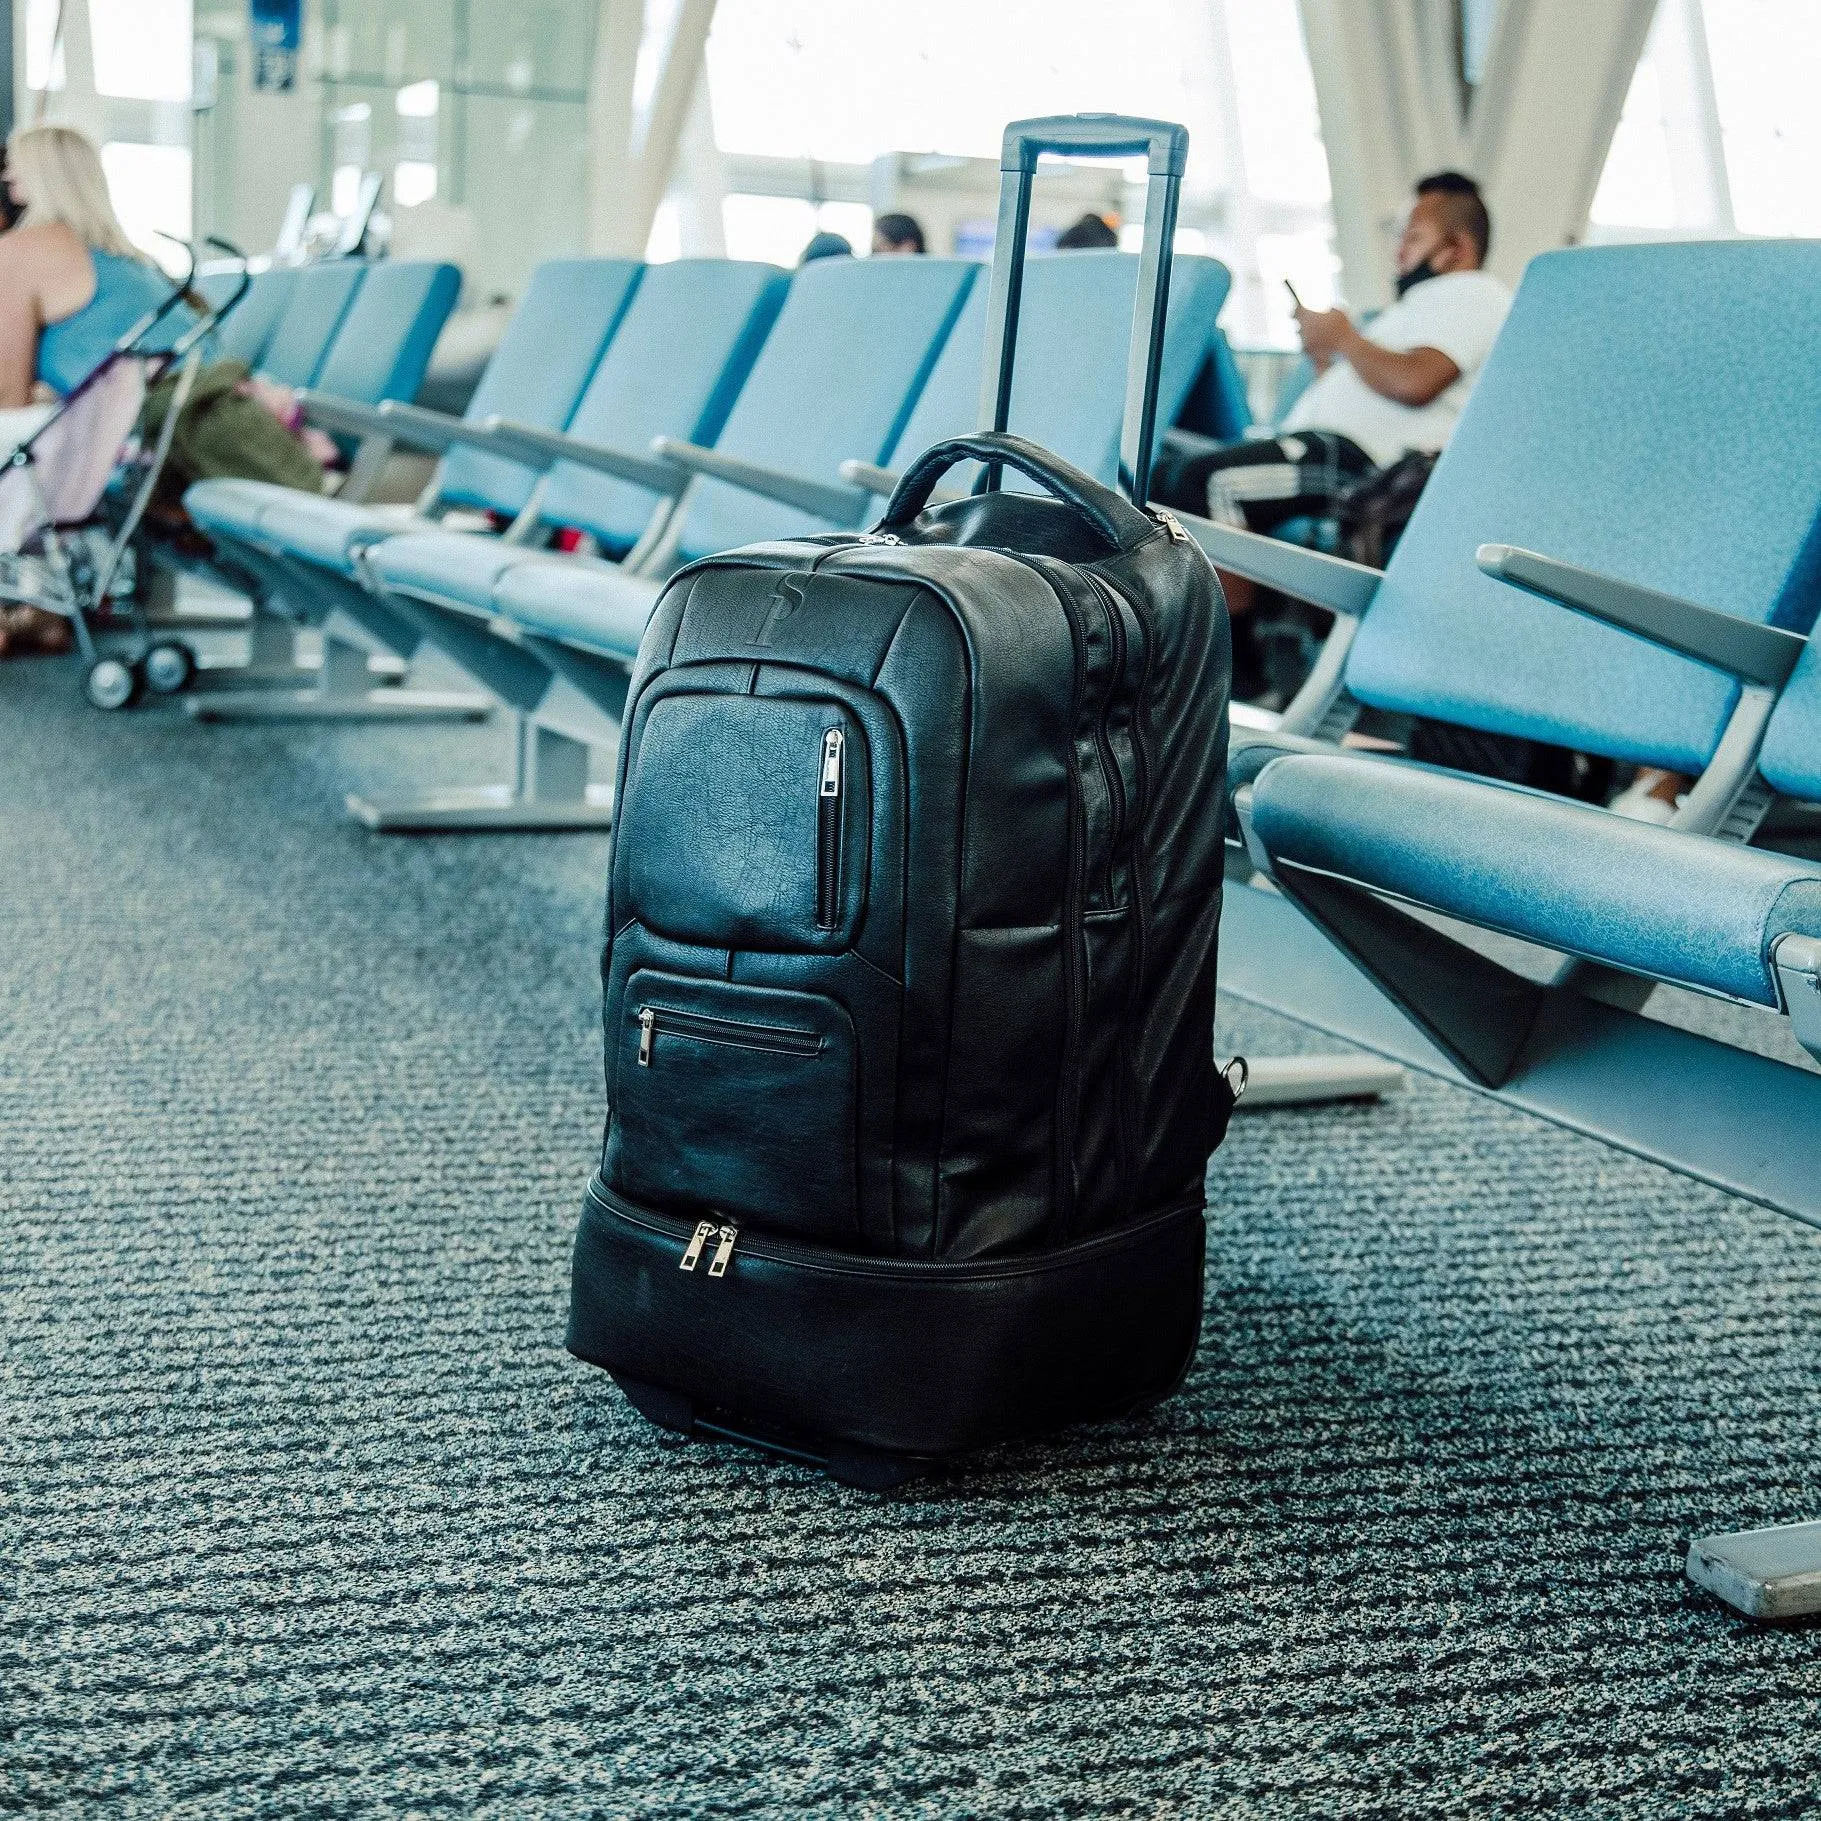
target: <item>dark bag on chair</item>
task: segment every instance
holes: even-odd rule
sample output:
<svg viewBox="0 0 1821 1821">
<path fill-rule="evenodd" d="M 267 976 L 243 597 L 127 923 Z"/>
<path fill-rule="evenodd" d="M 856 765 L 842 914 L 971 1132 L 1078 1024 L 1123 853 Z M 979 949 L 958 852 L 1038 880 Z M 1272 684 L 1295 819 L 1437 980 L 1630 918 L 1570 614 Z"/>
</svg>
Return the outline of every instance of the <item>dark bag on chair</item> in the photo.
<svg viewBox="0 0 1821 1821">
<path fill-rule="evenodd" d="M 574 1254 L 570 1350 L 609 1369 L 641 1412 L 664 1426 L 758 1441 L 860 1484 L 886 1485 L 930 1458 L 1121 1412 L 1170 1392 L 1194 1355 L 1202 1306 L 1203 1176 L 1233 1102 L 1212 1055 L 1227 729 L 1229 634 L 1217 583 L 1200 550 L 1176 527 L 1019 438 L 989 433 L 937 445 L 906 474 L 876 531 L 755 546 L 697 563 L 674 577 L 648 626 L 625 709 L 604 963 L 608 1119 L 602 1166 L 587 1192 Z M 1124 449 L 1140 500 L 1148 465 L 1181 129 L 1093 117 L 1012 127 L 1000 247 L 1016 254 L 1040 149 L 1150 151 L 1153 171 Z M 1009 385 L 1019 261 L 995 267 L 985 398 L 1001 424 Z M 926 510 L 941 475 L 960 462 L 985 462 L 985 492 Z M 1031 477 L 1044 493 L 996 491 L 1001 466 Z"/>
</svg>

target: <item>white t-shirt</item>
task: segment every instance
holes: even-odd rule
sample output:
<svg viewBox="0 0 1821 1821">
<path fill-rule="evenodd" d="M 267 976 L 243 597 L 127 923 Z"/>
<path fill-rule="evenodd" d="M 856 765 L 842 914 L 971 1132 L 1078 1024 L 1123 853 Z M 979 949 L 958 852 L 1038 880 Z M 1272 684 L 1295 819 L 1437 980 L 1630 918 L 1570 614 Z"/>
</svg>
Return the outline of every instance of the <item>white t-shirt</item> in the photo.
<svg viewBox="0 0 1821 1821">
<path fill-rule="evenodd" d="M 1447 442 L 1511 304 L 1511 293 L 1498 278 L 1478 270 L 1438 275 L 1417 284 L 1362 331 L 1375 344 L 1400 353 L 1424 346 L 1443 352 L 1460 370 L 1460 376 L 1435 398 L 1421 408 L 1402 404 L 1373 391 L 1345 360 L 1337 360 L 1302 393 L 1285 419 L 1283 430 L 1318 429 L 1341 433 L 1362 447 L 1379 466 L 1394 462 L 1409 450 L 1437 451 Z"/>
</svg>

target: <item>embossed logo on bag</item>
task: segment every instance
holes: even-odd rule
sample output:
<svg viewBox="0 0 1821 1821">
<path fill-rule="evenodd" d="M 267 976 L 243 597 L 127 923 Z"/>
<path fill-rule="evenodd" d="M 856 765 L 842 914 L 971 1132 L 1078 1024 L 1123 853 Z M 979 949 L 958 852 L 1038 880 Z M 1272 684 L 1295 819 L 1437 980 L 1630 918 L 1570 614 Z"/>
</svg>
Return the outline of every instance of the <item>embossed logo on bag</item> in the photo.
<svg viewBox="0 0 1821 1821">
<path fill-rule="evenodd" d="M 785 622 L 801 608 L 809 579 L 801 575 L 787 574 L 780 577 L 767 603 L 766 611 L 752 644 L 771 647 L 776 641 L 776 635 Z"/>
</svg>

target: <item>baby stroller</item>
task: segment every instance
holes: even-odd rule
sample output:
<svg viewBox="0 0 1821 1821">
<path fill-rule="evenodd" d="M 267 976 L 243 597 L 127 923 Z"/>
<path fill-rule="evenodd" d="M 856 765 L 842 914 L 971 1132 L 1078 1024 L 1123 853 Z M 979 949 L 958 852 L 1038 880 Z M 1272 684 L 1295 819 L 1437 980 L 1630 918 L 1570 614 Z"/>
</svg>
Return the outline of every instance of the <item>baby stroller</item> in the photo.
<svg viewBox="0 0 1821 1821">
<path fill-rule="evenodd" d="M 69 619 L 84 663 L 83 692 L 92 705 L 105 711 L 126 708 L 145 690 L 165 696 L 185 689 L 196 669 L 195 653 L 181 641 L 153 636 L 136 601 L 113 594 L 122 563 L 159 482 L 179 418 L 202 363 L 204 339 L 243 296 L 249 281 L 239 251 L 210 236 L 210 242 L 241 261 L 240 285 L 164 347 L 153 346 L 161 325 L 191 294 L 195 255 L 187 246 L 188 268 L 162 301 L 128 329 L 92 371 L 4 456 L 0 456 L 0 604 L 26 604 Z M 149 445 L 134 433 L 150 386 L 174 370 L 177 382 L 158 435 Z M 103 646 L 103 619 L 111 635 L 124 618 L 125 642 L 110 635 Z"/>
</svg>

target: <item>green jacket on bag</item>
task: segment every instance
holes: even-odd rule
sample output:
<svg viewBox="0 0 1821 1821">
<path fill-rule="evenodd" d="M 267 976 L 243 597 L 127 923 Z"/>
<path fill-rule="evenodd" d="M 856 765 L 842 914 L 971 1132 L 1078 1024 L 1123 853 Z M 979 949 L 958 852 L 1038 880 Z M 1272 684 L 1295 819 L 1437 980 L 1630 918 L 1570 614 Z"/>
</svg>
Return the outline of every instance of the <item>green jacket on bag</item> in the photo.
<svg viewBox="0 0 1821 1821">
<path fill-rule="evenodd" d="M 247 366 L 238 360 L 215 361 L 199 373 L 179 418 L 168 457 L 163 494 L 175 500 L 189 484 L 200 479 L 226 477 L 268 481 L 312 493 L 322 491 L 322 469 L 302 445 L 265 407 L 235 389 L 250 375 Z M 149 439 L 159 435 L 177 383 L 175 374 L 160 379 L 148 392 L 143 415 L 144 435 Z"/>
</svg>

